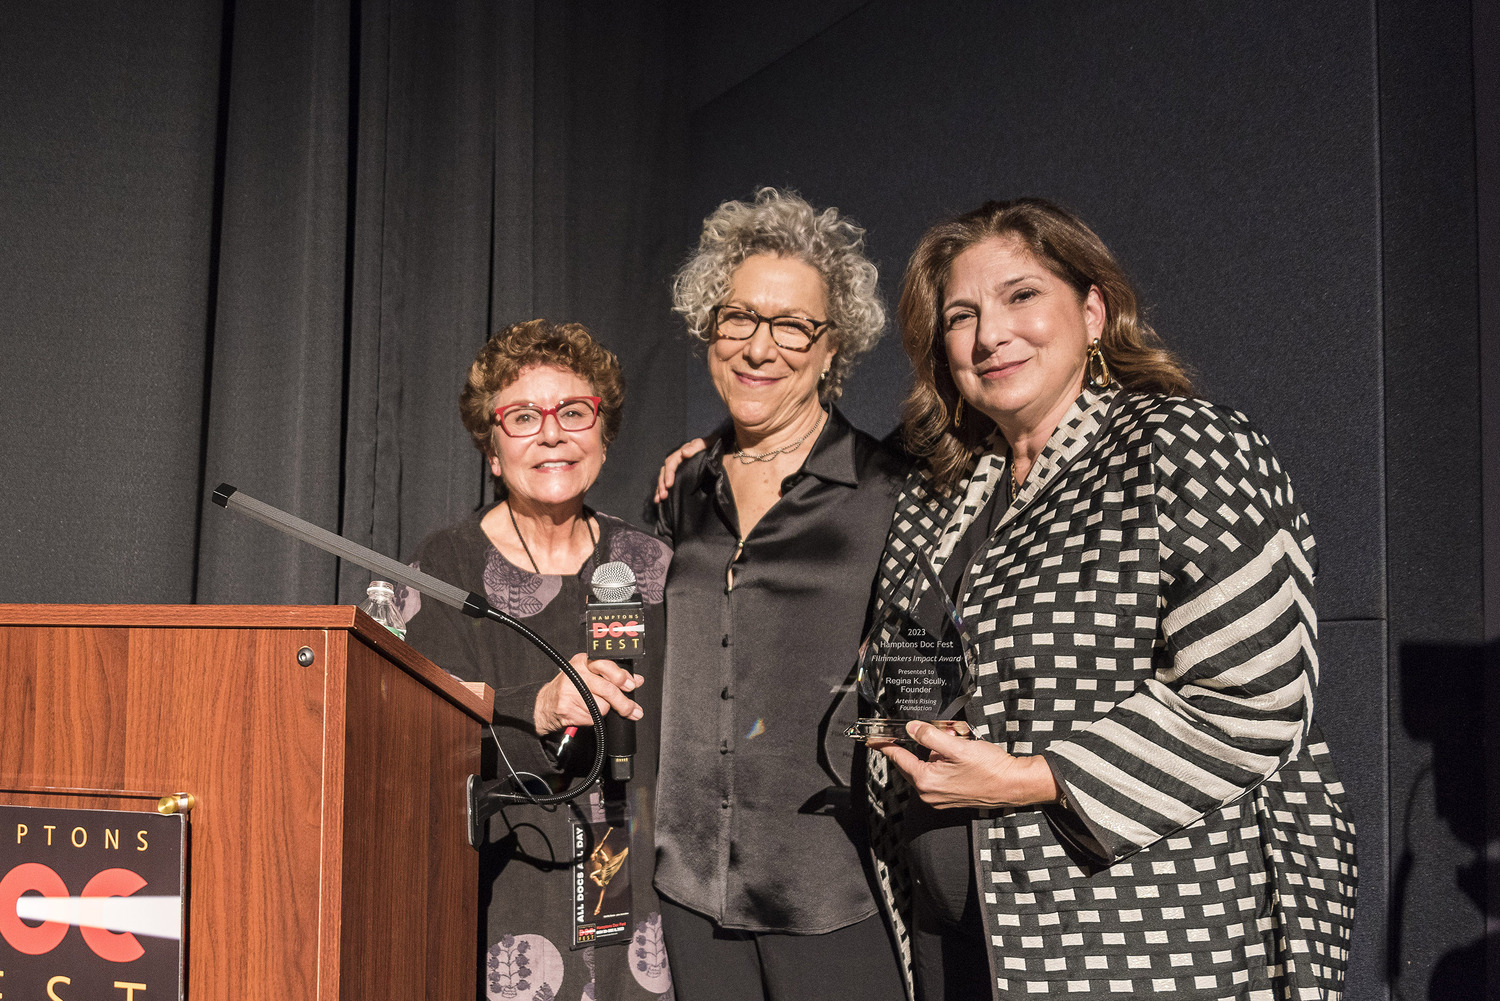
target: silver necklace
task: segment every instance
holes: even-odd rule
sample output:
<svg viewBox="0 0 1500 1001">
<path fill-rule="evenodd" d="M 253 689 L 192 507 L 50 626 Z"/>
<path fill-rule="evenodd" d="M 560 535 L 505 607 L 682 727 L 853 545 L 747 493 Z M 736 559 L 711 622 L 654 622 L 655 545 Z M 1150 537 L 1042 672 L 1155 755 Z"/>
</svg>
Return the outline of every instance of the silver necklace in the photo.
<svg viewBox="0 0 1500 1001">
<path fill-rule="evenodd" d="M 781 454 L 794 452 L 816 431 L 820 429 L 826 418 L 827 412 L 820 409 L 820 417 L 813 427 L 792 443 L 761 453 L 751 453 L 743 449 L 737 450 L 731 454 L 742 463 L 746 465 L 757 462 L 766 462 Z"/>
</svg>

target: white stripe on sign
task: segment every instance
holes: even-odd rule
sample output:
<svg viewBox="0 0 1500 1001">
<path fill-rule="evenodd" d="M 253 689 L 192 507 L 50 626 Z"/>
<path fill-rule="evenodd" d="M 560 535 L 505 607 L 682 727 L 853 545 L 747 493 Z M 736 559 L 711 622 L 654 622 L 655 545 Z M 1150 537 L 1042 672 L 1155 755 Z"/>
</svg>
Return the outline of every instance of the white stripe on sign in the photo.
<svg viewBox="0 0 1500 1001">
<path fill-rule="evenodd" d="M 50 921 L 160 938 L 177 940 L 181 938 L 182 902 L 178 896 L 143 896 L 88 898 L 72 897 L 66 898 L 28 895 L 17 898 L 16 913 L 18 917 L 32 921 Z"/>
</svg>

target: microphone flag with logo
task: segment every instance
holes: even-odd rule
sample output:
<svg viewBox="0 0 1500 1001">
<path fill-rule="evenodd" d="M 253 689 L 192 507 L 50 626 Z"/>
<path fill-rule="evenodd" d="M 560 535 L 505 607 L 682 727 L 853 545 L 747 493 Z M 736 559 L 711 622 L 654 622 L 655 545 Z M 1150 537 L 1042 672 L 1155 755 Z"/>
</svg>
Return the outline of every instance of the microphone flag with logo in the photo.
<svg viewBox="0 0 1500 1001">
<path fill-rule="evenodd" d="M 587 651 L 591 659 L 635 660 L 644 654 L 645 628 L 643 605 L 636 592 L 634 573 L 627 564 L 618 561 L 599 565 L 591 577 L 591 594 L 586 611 Z"/>
<path fill-rule="evenodd" d="M 637 592 L 634 572 L 626 563 L 616 561 L 597 566 L 591 578 L 591 594 L 587 603 L 585 625 L 588 658 L 630 662 L 642 657 L 645 651 L 646 630 L 643 604 Z M 611 711 L 605 717 L 605 735 L 609 778 L 619 782 L 629 781 L 633 774 L 633 758 L 636 748 L 636 723 Z"/>
</svg>

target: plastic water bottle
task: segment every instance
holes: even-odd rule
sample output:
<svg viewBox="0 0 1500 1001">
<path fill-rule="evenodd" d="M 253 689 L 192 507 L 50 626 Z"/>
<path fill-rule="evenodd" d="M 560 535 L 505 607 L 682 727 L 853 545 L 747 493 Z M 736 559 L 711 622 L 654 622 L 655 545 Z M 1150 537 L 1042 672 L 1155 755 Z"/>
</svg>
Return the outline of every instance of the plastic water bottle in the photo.
<svg viewBox="0 0 1500 1001">
<path fill-rule="evenodd" d="M 359 608 L 399 638 L 404 639 L 407 630 L 405 621 L 394 602 L 394 589 L 392 584 L 386 581 L 374 580 L 368 586 L 366 599 Z"/>
</svg>

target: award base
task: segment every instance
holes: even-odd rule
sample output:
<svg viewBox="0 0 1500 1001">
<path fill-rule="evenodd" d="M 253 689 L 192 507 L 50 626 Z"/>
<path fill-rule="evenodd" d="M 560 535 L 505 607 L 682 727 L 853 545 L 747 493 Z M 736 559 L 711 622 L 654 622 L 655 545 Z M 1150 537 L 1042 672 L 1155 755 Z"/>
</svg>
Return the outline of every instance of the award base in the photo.
<svg viewBox="0 0 1500 1001">
<path fill-rule="evenodd" d="M 847 736 L 861 742 L 873 740 L 891 741 L 908 744 L 916 743 L 906 733 L 906 725 L 910 720 L 874 718 L 861 718 L 844 732 Z M 973 731 L 967 722 L 962 720 L 922 720 L 954 736 L 966 739 L 975 739 Z"/>
</svg>

